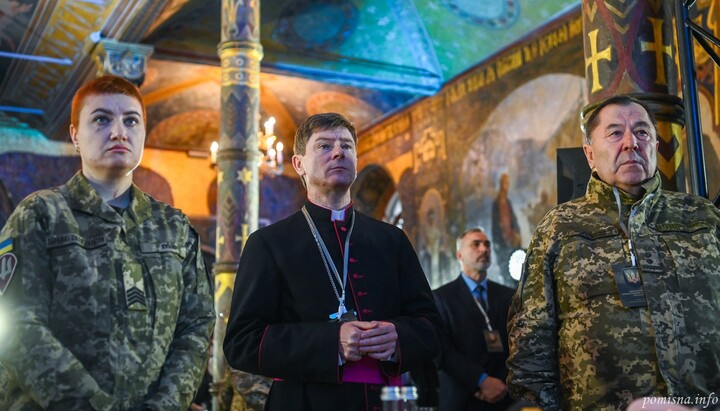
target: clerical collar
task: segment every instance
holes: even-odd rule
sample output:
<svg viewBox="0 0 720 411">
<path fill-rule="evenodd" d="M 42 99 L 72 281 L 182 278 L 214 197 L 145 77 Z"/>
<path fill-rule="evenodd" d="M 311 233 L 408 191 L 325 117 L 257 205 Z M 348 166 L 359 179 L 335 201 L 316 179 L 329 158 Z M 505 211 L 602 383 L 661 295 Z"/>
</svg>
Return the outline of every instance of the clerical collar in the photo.
<svg viewBox="0 0 720 411">
<path fill-rule="evenodd" d="M 336 220 L 344 221 L 345 219 L 345 213 L 346 209 L 342 209 L 340 210 L 331 210 L 331 221 L 338 221 Z"/>
<path fill-rule="evenodd" d="M 345 207 L 341 209 L 337 210 L 330 209 L 316 204 L 308 200 L 306 206 L 308 210 L 314 219 L 320 220 L 339 221 L 346 221 L 348 217 L 352 214 L 350 211 L 352 208 L 352 202 Z"/>
</svg>

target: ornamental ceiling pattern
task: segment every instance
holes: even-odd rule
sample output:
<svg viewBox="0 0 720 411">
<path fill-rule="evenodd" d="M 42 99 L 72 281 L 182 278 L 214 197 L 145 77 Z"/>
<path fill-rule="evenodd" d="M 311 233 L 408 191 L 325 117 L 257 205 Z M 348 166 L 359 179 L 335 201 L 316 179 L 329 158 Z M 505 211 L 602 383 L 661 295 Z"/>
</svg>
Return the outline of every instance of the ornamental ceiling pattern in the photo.
<svg viewBox="0 0 720 411">
<path fill-rule="evenodd" d="M 580 0 L 297 0 L 262 1 L 260 34 L 263 48 L 263 115 L 274 115 L 287 120 L 279 123 L 279 133 L 292 134 L 294 125 L 315 111 L 341 107 L 353 111 L 361 128 L 369 126 L 385 115 L 406 105 L 420 97 L 434 94 L 448 81 L 559 15 L 579 8 Z M 183 74 L 174 86 L 166 79 L 152 86 L 180 90 L 187 85 L 189 73 L 212 74 L 219 64 L 217 46 L 220 39 L 220 4 L 202 0 L 0 0 L 0 105 L 3 111 L 56 140 L 66 140 L 70 98 L 77 87 L 95 75 L 96 69 L 92 60 L 93 34 L 122 41 L 154 46 L 147 75 L 169 76 L 162 68 L 181 61 Z M 214 118 L 213 107 L 198 107 L 178 118 L 187 120 L 196 117 L 203 120 L 188 132 L 207 136 Z M 159 99 L 156 112 L 169 112 L 167 99 Z M 192 92 L 215 98 L 206 88 Z M 177 134 L 184 128 L 173 128 L 167 122 L 163 125 Z M 192 139 L 182 138 L 181 146 L 193 145 Z M 195 79 L 200 82 L 213 80 L 202 77 Z M 168 118 L 150 119 L 158 123 Z"/>
</svg>

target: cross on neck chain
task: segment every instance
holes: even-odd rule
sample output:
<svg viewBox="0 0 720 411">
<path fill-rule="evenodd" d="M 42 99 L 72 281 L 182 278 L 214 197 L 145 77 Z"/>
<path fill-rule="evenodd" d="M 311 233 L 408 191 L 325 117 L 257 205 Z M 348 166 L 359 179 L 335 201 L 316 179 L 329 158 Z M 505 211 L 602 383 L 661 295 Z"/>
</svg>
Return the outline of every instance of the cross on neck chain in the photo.
<svg viewBox="0 0 720 411">
<path fill-rule="evenodd" d="M 345 307 L 345 297 L 348 267 L 349 257 L 349 247 L 351 235 L 354 227 L 355 217 L 354 209 L 351 218 L 351 224 L 344 244 L 343 261 L 343 276 L 341 277 L 324 242 L 320 236 L 316 227 L 305 206 L 303 206 L 302 211 L 318 248 L 332 287 L 339 304 L 337 313 L 330 316 L 331 319 L 340 319 L 347 311 Z M 342 294 L 338 291 L 335 279 L 342 287 Z M 334 273 L 335 281 L 333 278 Z"/>
</svg>

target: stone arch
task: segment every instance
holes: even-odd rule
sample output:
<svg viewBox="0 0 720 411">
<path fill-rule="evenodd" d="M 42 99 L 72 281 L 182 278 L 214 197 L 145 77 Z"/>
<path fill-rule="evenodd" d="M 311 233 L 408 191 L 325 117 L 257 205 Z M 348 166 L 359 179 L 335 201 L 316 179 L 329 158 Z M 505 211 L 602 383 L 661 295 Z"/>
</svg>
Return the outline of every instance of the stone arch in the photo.
<svg viewBox="0 0 720 411">
<path fill-rule="evenodd" d="M 355 209 L 363 213 L 382 220 L 387 206 L 396 189 L 395 184 L 390 174 L 382 166 L 376 165 L 369 165 L 362 170 L 358 175 L 356 182 L 352 185 L 351 194 Z"/>
</svg>

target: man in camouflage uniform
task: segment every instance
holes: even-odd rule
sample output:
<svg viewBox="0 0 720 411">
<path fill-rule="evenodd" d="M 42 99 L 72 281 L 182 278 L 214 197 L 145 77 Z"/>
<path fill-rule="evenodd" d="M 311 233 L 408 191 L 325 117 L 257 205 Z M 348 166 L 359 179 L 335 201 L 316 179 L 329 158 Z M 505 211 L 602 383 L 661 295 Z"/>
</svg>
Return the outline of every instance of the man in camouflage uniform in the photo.
<svg viewBox="0 0 720 411">
<path fill-rule="evenodd" d="M 656 171 L 657 133 L 654 119 L 645 106 L 633 99 L 619 95 L 600 104 L 587 121 L 584 150 L 593 171 L 585 197 L 557 206 L 546 215 L 533 236 L 525 263 L 523 277 L 510 308 L 509 332 L 510 346 L 508 386 L 513 397 L 534 400 L 546 410 L 569 409 L 624 410 L 635 397 L 664 397 L 668 400 L 703 407 L 702 402 L 716 397 L 720 384 L 720 213 L 710 202 L 698 196 L 660 190 L 660 177 Z"/>
<path fill-rule="evenodd" d="M 62 186 L 33 193 L 19 205 L 0 234 L 0 309 L 11 319 L 9 340 L 0 342 L 0 379 L 10 379 L 3 410 L 187 410 L 203 374 L 214 316 L 211 285 L 201 254 L 199 240 L 186 217 L 178 210 L 151 198 L 125 179 L 139 163 L 145 134 L 145 112 L 141 97 L 134 86 L 122 79 L 103 77 L 82 88 L 78 104 L 73 104 L 73 111 L 80 110 L 79 120 L 74 116 L 70 132 L 83 160 L 83 169 Z M 109 182 L 125 182 L 126 190 L 112 191 L 116 196 L 107 200 Z"/>
</svg>

